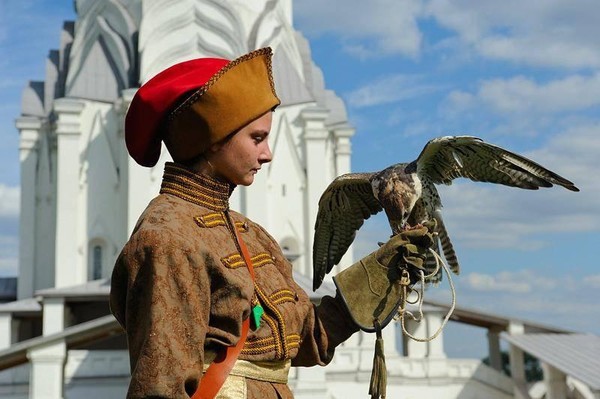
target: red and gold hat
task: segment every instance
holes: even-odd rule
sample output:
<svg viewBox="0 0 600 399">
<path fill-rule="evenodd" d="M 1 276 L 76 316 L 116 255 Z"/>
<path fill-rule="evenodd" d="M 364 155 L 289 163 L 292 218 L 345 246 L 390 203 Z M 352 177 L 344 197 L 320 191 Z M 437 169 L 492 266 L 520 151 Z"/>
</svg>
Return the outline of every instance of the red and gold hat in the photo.
<svg viewBox="0 0 600 399">
<path fill-rule="evenodd" d="M 140 87 L 133 99 L 127 113 L 125 123 L 125 136 L 128 152 L 135 161 L 143 166 L 153 167 L 159 159 L 162 141 L 164 141 L 174 161 L 183 162 L 193 159 L 214 144 L 241 128 L 280 104 L 274 88 L 271 63 L 272 51 L 268 47 L 251 52 L 232 61 L 216 58 L 205 58 L 190 60 L 174 65 L 158 74 Z"/>
</svg>

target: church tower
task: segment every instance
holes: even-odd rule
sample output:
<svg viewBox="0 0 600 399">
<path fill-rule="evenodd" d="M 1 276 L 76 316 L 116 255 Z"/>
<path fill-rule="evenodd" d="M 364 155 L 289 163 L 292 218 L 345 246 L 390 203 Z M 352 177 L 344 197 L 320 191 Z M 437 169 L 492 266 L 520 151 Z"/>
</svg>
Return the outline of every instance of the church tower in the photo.
<svg viewBox="0 0 600 399">
<path fill-rule="evenodd" d="M 123 139 L 123 118 L 137 87 L 165 68 L 182 61 L 205 56 L 233 59 L 254 49 L 270 46 L 274 49 L 273 67 L 276 88 L 283 104 L 275 111 L 270 141 L 275 160 L 258 174 L 252 188 L 237 187 L 230 205 L 264 226 L 282 246 L 297 272 L 310 278 L 312 270 L 311 258 L 313 229 L 320 195 L 334 177 L 350 171 L 350 139 L 355 130 L 348 124 L 343 102 L 333 92 L 325 89 L 322 73 L 312 61 L 307 41 L 292 26 L 291 0 L 222 1 L 218 0 L 107 0 L 103 1 L 77 0 L 75 4 L 78 20 L 65 23 L 61 37 L 60 49 L 49 53 L 45 82 L 29 82 L 23 94 L 22 116 L 16 121 L 21 139 L 20 145 L 22 201 L 21 212 L 19 299 L 29 298 L 39 289 L 70 287 L 110 276 L 113 263 L 145 206 L 158 193 L 164 162 L 170 159 L 165 149 L 158 164 L 150 169 L 141 167 L 128 157 Z M 350 252 L 341 264 L 351 264 Z"/>
</svg>

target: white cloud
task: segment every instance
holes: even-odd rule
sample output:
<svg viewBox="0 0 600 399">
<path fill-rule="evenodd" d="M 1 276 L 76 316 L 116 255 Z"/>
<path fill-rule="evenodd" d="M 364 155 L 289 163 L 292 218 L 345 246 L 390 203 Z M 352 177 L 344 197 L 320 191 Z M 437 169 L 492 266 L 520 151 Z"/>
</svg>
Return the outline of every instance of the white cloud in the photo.
<svg viewBox="0 0 600 399">
<path fill-rule="evenodd" d="M 529 78 L 522 76 L 518 76 L 507 79 L 494 79 L 482 81 L 477 91 L 473 94 L 462 91 L 453 91 L 447 96 L 447 101 L 455 111 L 459 111 L 478 106 L 483 105 L 500 114 L 523 114 L 528 116 L 564 112 L 580 111 L 600 105 L 600 72 L 590 76 L 578 75 L 573 75 L 541 84 Z"/>
<path fill-rule="evenodd" d="M 583 279 L 583 285 L 593 289 L 600 289 L 600 274 L 595 274 L 597 275 L 593 275 L 585 276 Z"/>
<path fill-rule="evenodd" d="M 474 273 L 454 278 L 458 306 L 511 318 L 515 318 L 562 328 L 567 330 L 600 333 L 600 327 L 597 322 L 600 317 L 600 309 L 597 305 L 598 301 L 597 287 L 600 282 L 600 275 L 581 276 L 564 274 L 551 274 L 542 269 L 527 269 L 523 270 L 507 271 L 494 274 Z M 433 299 L 449 304 L 449 294 L 446 286 L 430 288 L 425 295 L 425 299 Z"/>
<path fill-rule="evenodd" d="M 546 36 L 538 32 L 530 36 L 521 38 L 495 36 L 483 38 L 476 46 L 483 55 L 491 58 L 504 59 L 518 61 L 523 61 L 533 65 L 546 66 L 557 66 L 574 68 L 585 67 L 598 67 L 600 64 L 600 55 L 593 47 L 579 45 L 572 47 L 573 43 L 564 39 L 562 42 L 550 42 Z"/>
<path fill-rule="evenodd" d="M 311 35 L 330 33 L 341 36 L 348 52 L 362 58 L 374 55 L 402 54 L 414 57 L 420 54 L 424 39 L 418 25 L 432 18 L 445 29 L 454 32 L 439 39 L 441 43 L 457 43 L 456 39 L 485 57 L 539 66 L 575 68 L 600 67 L 600 54 L 597 50 L 597 39 L 600 35 L 600 28 L 596 16 L 600 14 L 600 3 L 595 0 L 579 0 L 575 6 L 571 0 L 509 0 L 498 2 L 471 0 L 378 0 L 368 2 L 356 0 L 322 2 L 315 0 L 294 1 L 295 23 L 302 31 Z M 436 46 L 440 43 L 429 43 Z"/>
<path fill-rule="evenodd" d="M 575 68 L 600 66 L 600 54 L 597 50 L 597 38 L 600 34 L 600 29 L 596 17 L 600 12 L 600 3 L 594 0 L 581 0 L 575 4 L 569 0 L 532 0 L 524 2 L 519 0 L 507 0 L 499 2 L 471 0 L 432 0 L 427 3 L 427 14 L 433 17 L 443 26 L 456 32 L 464 42 L 486 57 L 540 66 L 551 66 Z"/>
<path fill-rule="evenodd" d="M 18 260 L 15 256 L 10 258 L 0 258 L 0 277 L 10 277 L 18 275 Z"/>
<path fill-rule="evenodd" d="M 19 213 L 20 201 L 20 187 L 11 187 L 0 183 L 0 217 L 17 217 Z"/>
<path fill-rule="evenodd" d="M 584 126 L 574 127 L 551 139 L 541 148 L 523 154 L 575 183 L 582 190 L 576 193 L 557 187 L 535 191 L 523 190 L 496 185 L 470 182 L 460 180 L 450 187 L 440 187 L 440 194 L 444 208 L 443 213 L 451 237 L 463 241 L 468 247 L 503 248 L 516 248 L 524 250 L 533 250 L 544 246 L 544 240 L 538 236 L 546 233 L 569 232 L 596 232 L 600 230 L 600 214 L 597 210 L 600 193 L 600 182 L 592 171 L 596 169 L 597 158 L 600 153 L 600 123 Z"/>
<path fill-rule="evenodd" d="M 542 113 L 549 113 L 582 110 L 594 106 L 600 105 L 600 73 L 589 77 L 577 75 L 572 75 L 560 80 L 552 81 L 546 84 L 538 84 L 530 79 L 520 76 L 506 80 L 496 79 L 484 82 L 479 89 L 478 97 L 494 109 L 501 112 Z"/>
<path fill-rule="evenodd" d="M 600 182 L 594 172 L 597 167 L 598 159 L 600 152 L 600 120 L 599 122 L 576 125 L 570 127 L 547 142 L 544 147 L 529 152 L 525 155 L 537 160 L 541 163 L 549 165 L 560 165 L 560 173 L 574 181 L 581 190 L 577 195 L 577 201 L 568 204 L 586 211 L 592 220 L 597 213 L 597 199 L 600 195 Z"/>
<path fill-rule="evenodd" d="M 473 107 L 477 100 L 476 96 L 470 93 L 458 90 L 454 90 L 449 93 L 445 101 L 456 111 L 462 111 Z"/>
<path fill-rule="evenodd" d="M 18 238 L 13 235 L 6 235 L 0 232 L 0 276 L 13 276 L 17 275 L 18 269 Z"/>
<path fill-rule="evenodd" d="M 294 2 L 294 9 L 295 23 L 302 31 L 310 36 L 331 33 L 340 36 L 347 52 L 362 58 L 375 55 L 402 54 L 415 57 L 419 54 L 422 38 L 417 23 L 417 17 L 422 13 L 422 5 L 420 0 L 375 0 L 371 1 L 355 0 L 337 1 L 303 0 Z"/>
<path fill-rule="evenodd" d="M 498 277 L 484 274 L 475 273 L 471 273 L 466 276 L 465 282 L 473 289 L 483 291 L 495 291 L 514 292 L 519 293 L 528 292 L 531 290 L 531 286 L 526 282 L 521 281 L 517 282 L 513 281 L 506 281 L 502 279 L 498 279 Z"/>
<path fill-rule="evenodd" d="M 461 278 L 461 283 L 476 291 L 499 291 L 507 293 L 528 293 L 537 290 L 550 290 L 556 288 L 559 283 L 554 279 L 542 276 L 530 270 L 525 269 L 513 272 L 505 271 L 494 275 L 481 273 L 471 273 Z"/>
<path fill-rule="evenodd" d="M 590 194 L 586 194 L 567 192 L 561 188 L 533 192 L 497 186 L 478 187 L 481 183 L 458 184 L 440 193 L 444 207 L 443 213 L 451 239 L 461 241 L 464 246 L 475 248 L 510 248 L 529 251 L 542 248 L 545 244 L 541 234 L 564 232 L 587 232 L 600 230 L 600 217 L 588 214 L 588 206 L 592 199 Z"/>
<path fill-rule="evenodd" d="M 350 105 L 357 108 L 373 106 L 391 103 L 426 95 L 440 89 L 436 85 L 423 83 L 423 76 L 396 74 L 382 77 L 366 85 L 355 90 L 346 96 Z"/>
<path fill-rule="evenodd" d="M 600 289 L 600 274 L 593 274 L 593 275 L 585 277 L 584 277 L 583 281 L 583 285 L 594 289 Z"/>
</svg>

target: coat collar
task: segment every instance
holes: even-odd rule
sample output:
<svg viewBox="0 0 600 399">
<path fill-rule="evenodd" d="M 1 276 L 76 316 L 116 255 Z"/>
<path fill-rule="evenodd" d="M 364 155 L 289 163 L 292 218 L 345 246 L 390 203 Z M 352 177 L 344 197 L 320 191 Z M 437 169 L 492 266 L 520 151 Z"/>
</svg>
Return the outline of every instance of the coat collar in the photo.
<svg viewBox="0 0 600 399">
<path fill-rule="evenodd" d="M 216 211 L 225 211 L 229 209 L 229 197 L 234 188 L 231 184 L 205 175 L 199 174 L 182 165 L 170 162 L 166 162 L 160 194 L 170 194 L 190 202 L 210 209 Z"/>
</svg>

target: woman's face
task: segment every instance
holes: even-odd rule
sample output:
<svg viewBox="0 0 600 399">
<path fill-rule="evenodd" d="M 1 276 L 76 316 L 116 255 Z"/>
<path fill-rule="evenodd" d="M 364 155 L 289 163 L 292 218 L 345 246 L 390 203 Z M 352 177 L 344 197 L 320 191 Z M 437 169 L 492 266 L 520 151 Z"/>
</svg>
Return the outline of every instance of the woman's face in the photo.
<svg viewBox="0 0 600 399">
<path fill-rule="evenodd" d="M 236 185 L 250 186 L 254 180 L 254 176 L 260 169 L 262 165 L 272 160 L 272 154 L 268 142 L 268 136 L 271 128 L 272 120 L 272 111 L 269 111 L 260 117 L 242 128 L 229 139 L 222 143 L 218 143 L 212 146 L 207 157 L 216 175 Z"/>
</svg>

